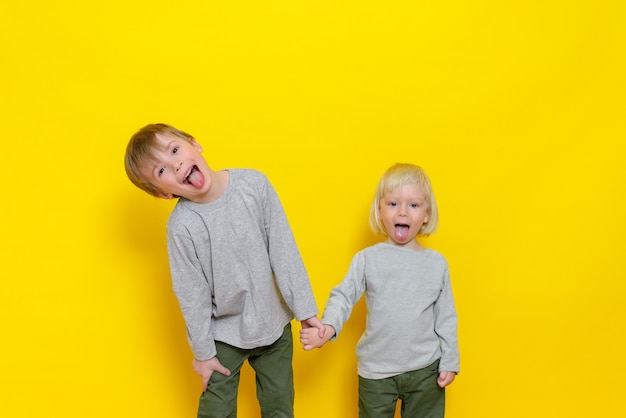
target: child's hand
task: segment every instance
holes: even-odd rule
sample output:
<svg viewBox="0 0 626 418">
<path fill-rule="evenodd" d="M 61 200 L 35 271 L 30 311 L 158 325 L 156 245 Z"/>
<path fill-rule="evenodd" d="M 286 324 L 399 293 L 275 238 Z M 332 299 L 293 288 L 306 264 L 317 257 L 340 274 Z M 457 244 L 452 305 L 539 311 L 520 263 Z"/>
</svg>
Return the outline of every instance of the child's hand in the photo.
<svg viewBox="0 0 626 418">
<path fill-rule="evenodd" d="M 455 372 L 454 372 L 443 371 L 439 373 L 438 381 L 438 385 L 442 388 L 446 387 L 454 381 L 456 374 Z"/>
<path fill-rule="evenodd" d="M 192 363 L 194 369 L 202 378 L 202 391 L 205 392 L 207 388 L 208 383 L 214 371 L 222 374 L 226 376 L 230 376 L 230 371 L 220 363 L 216 356 L 210 359 L 202 361 L 194 359 Z"/>
<path fill-rule="evenodd" d="M 300 332 L 300 340 L 303 345 L 303 349 L 308 351 L 314 348 L 320 348 L 335 335 L 335 330 L 332 326 L 328 325 L 324 325 L 325 330 L 322 337 L 320 337 L 320 332 L 315 328 L 303 328 Z"/>
<path fill-rule="evenodd" d="M 301 321 L 301 325 L 302 329 L 313 328 L 317 328 L 318 332 L 320 338 L 323 338 L 325 330 L 324 326 L 320 320 L 315 316 Z"/>
</svg>

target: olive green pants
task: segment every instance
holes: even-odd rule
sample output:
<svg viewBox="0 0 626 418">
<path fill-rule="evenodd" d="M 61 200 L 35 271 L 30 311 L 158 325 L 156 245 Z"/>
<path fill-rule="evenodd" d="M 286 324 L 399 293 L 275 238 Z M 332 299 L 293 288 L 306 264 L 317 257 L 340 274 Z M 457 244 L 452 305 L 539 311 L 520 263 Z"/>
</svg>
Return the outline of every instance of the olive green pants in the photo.
<svg viewBox="0 0 626 418">
<path fill-rule="evenodd" d="M 200 397 L 198 413 L 198 418 L 235 418 L 237 414 L 237 395 L 241 369 L 246 359 L 255 372 L 256 378 L 257 397 L 259 401 L 262 418 L 293 418 L 294 391 L 292 361 L 293 353 L 293 340 L 291 330 L 291 324 L 287 324 L 281 337 L 271 345 L 248 350 L 237 348 L 221 342 L 216 342 L 217 356 L 221 364 L 231 371 L 231 375 L 227 377 L 217 372 L 213 373 L 206 391 Z"/>
<path fill-rule="evenodd" d="M 437 385 L 439 360 L 425 368 L 400 374 L 389 378 L 373 380 L 364 378 L 359 376 L 359 418 L 393 418 L 398 400 L 401 400 L 401 417 L 406 418 L 443 418 L 445 405 L 445 390 Z"/>
</svg>

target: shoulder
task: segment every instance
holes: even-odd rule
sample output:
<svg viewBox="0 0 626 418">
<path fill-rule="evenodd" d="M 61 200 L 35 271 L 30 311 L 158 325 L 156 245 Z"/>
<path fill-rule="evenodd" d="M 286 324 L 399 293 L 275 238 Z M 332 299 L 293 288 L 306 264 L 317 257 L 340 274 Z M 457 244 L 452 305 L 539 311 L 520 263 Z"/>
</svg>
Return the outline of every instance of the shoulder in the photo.
<svg viewBox="0 0 626 418">
<path fill-rule="evenodd" d="M 430 249 L 425 249 L 424 251 L 427 256 L 443 264 L 447 265 L 447 261 L 444 255 L 437 251 L 438 250 Z"/>
<path fill-rule="evenodd" d="M 426 249 L 421 252 L 423 256 L 423 263 L 428 266 L 434 272 L 441 272 L 445 275 L 449 270 L 448 262 L 444 256 L 439 252 L 435 250 L 431 249 Z"/>
<path fill-rule="evenodd" d="M 228 169 L 230 176 L 230 180 L 229 185 L 236 189 L 244 188 L 242 189 L 250 188 L 254 190 L 264 190 L 270 183 L 266 175 L 262 172 L 255 169 Z"/>
<path fill-rule="evenodd" d="M 365 256 L 377 253 L 381 251 L 381 249 L 385 249 L 381 242 L 367 247 L 366 247 L 358 251 L 355 255 L 356 256 Z"/>
<path fill-rule="evenodd" d="M 266 182 L 268 181 L 267 177 L 264 173 L 256 169 L 242 168 L 236 169 L 228 169 L 229 172 L 233 181 L 262 182 Z"/>
<path fill-rule="evenodd" d="M 356 252 L 353 257 L 353 262 L 365 262 L 365 260 L 379 257 L 384 250 L 384 246 L 380 243 L 367 247 L 366 247 Z"/>
</svg>

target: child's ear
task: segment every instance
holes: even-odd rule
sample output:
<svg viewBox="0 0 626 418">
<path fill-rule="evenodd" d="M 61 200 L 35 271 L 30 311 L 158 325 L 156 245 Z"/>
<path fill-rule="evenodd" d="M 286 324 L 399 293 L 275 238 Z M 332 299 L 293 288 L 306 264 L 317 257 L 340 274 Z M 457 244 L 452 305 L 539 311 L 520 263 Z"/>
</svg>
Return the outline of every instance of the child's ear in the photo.
<svg viewBox="0 0 626 418">
<path fill-rule="evenodd" d="M 173 195 L 170 193 L 160 192 L 160 191 L 156 193 L 155 196 L 159 198 L 166 199 L 168 200 L 173 198 Z"/>
<path fill-rule="evenodd" d="M 202 148 L 201 146 L 195 139 L 191 138 L 191 144 L 200 152 L 202 152 Z"/>
</svg>

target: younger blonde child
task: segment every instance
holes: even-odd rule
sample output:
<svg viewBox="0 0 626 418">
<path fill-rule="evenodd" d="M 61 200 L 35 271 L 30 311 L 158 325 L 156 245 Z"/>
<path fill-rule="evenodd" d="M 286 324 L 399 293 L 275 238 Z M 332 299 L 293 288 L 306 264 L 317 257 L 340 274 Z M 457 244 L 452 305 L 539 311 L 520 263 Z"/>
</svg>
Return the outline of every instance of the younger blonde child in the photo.
<svg viewBox="0 0 626 418">
<path fill-rule="evenodd" d="M 447 261 L 439 252 L 424 247 L 417 241 L 417 237 L 432 234 L 438 226 L 438 211 L 430 180 L 422 168 L 409 164 L 396 164 L 388 169 L 380 179 L 370 211 L 370 224 L 373 231 L 386 236 L 385 241 L 362 250 L 354 256 L 347 274 L 341 283 L 332 290 L 322 318 L 326 330 L 322 338 L 315 328 L 300 330 L 300 338 L 305 350 L 318 348 L 340 333 L 354 306 L 365 293 L 368 314 L 366 328 L 356 348 L 359 385 L 359 417 L 393 417 L 399 399 L 403 417 L 444 417 L 445 387 L 452 383 L 459 370 L 459 351 L 457 341 L 457 317 L 452 292 Z"/>
</svg>

